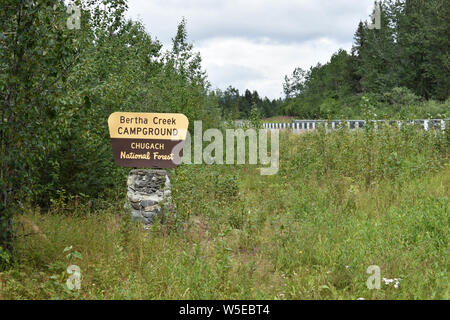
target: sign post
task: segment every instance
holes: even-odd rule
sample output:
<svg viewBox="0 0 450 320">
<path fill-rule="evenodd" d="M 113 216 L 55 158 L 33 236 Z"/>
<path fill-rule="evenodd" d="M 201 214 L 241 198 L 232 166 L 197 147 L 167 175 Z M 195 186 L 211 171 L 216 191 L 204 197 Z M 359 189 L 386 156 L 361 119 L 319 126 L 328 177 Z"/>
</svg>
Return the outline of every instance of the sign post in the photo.
<svg viewBox="0 0 450 320">
<path fill-rule="evenodd" d="M 127 183 L 127 194 L 128 202 L 125 206 L 127 210 L 131 208 L 132 220 L 139 220 L 147 224 L 153 223 L 156 217 L 162 220 L 165 218 L 164 211 L 171 207 L 171 188 L 169 175 L 164 168 L 175 168 L 179 162 L 174 161 L 176 157 L 181 156 L 188 128 L 188 119 L 184 114 L 114 112 L 108 119 L 108 123 L 115 163 L 120 166 L 136 168 L 129 172 Z"/>
</svg>

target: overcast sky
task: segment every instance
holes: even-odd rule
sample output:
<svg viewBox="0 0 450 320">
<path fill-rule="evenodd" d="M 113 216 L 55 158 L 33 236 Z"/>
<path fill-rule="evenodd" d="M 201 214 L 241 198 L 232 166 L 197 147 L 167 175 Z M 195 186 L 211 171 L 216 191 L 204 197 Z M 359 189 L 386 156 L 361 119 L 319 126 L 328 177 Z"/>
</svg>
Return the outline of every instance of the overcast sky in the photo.
<svg viewBox="0 0 450 320">
<path fill-rule="evenodd" d="M 339 48 L 350 50 L 354 33 L 360 20 L 368 20 L 373 8 L 374 0 L 129 0 L 128 17 L 142 21 L 153 38 L 157 38 L 168 49 L 171 45 L 171 40 L 175 35 L 177 26 L 182 17 L 186 18 L 189 41 L 194 44 L 194 49 L 200 53 L 203 60 L 202 64 L 207 73 L 213 88 L 225 89 L 230 85 L 239 89 L 242 94 L 246 88 L 258 91 L 259 95 L 274 98 L 283 97 L 282 88 L 284 76 L 291 73 L 295 67 L 307 68 L 320 62 L 325 64 Z"/>
</svg>

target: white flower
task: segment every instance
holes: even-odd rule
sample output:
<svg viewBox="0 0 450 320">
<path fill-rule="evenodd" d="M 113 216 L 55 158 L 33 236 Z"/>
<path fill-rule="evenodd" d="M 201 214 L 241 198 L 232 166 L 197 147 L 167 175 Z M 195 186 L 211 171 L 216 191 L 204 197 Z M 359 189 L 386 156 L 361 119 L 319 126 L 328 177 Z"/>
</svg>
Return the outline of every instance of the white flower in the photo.
<svg viewBox="0 0 450 320">
<path fill-rule="evenodd" d="M 401 278 L 395 278 L 391 279 L 383 278 L 382 280 L 384 281 L 386 285 L 388 285 L 392 283 L 394 283 L 394 288 L 398 289 Z"/>
</svg>

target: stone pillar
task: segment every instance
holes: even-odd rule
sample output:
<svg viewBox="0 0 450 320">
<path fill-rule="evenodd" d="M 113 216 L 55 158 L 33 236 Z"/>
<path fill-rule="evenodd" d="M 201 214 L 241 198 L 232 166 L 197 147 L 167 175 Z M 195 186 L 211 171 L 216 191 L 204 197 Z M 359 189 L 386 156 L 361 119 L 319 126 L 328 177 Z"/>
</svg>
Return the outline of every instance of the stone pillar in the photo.
<svg viewBox="0 0 450 320">
<path fill-rule="evenodd" d="M 131 209 L 132 221 L 141 221 L 146 224 L 150 224 L 154 222 L 156 216 L 163 221 L 167 212 L 171 205 L 171 186 L 169 176 L 166 170 L 158 169 L 134 169 L 129 172 L 127 183 L 127 193 L 128 203 L 125 205 L 126 209 Z"/>
</svg>

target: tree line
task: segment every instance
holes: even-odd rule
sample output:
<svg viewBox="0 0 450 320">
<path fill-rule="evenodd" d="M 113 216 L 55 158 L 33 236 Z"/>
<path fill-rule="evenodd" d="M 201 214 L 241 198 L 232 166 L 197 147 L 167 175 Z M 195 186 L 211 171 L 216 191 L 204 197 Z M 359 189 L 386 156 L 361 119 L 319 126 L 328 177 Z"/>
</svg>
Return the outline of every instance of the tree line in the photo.
<svg viewBox="0 0 450 320">
<path fill-rule="evenodd" d="M 379 117 L 443 117 L 449 114 L 450 106 L 449 98 L 450 88 L 450 57 L 449 53 L 450 43 L 449 35 L 450 25 L 450 2 L 445 0 L 387 0 L 374 3 L 380 8 L 380 28 L 373 28 L 366 22 L 360 22 L 355 33 L 353 46 L 350 53 L 341 49 L 333 55 L 328 63 L 315 65 L 308 70 L 296 68 L 290 76 L 286 76 L 283 86 L 286 99 L 280 109 L 283 114 L 306 118 L 324 118 L 335 117 L 350 118 L 361 117 L 361 100 L 364 95 L 369 98 L 377 111 Z"/>
<path fill-rule="evenodd" d="M 261 98 L 256 90 L 252 92 L 248 89 L 245 90 L 244 94 L 240 94 L 239 90 L 231 86 L 224 90 L 217 89 L 211 92 L 211 95 L 217 97 L 218 101 L 218 106 L 221 112 L 222 119 L 249 119 L 252 114 L 252 108 L 260 117 L 264 117 L 266 118 L 278 115 L 280 111 L 280 107 L 283 101 L 282 99 L 274 99 L 270 100 L 268 97 Z"/>
</svg>

